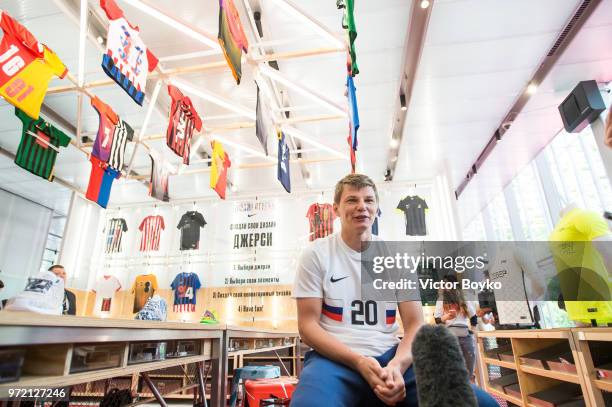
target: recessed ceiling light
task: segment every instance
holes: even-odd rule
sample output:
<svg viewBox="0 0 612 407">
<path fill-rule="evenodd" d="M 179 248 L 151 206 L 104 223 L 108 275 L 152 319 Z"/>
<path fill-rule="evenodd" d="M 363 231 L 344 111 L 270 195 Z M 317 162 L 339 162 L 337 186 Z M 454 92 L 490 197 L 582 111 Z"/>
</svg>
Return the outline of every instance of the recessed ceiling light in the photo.
<svg viewBox="0 0 612 407">
<path fill-rule="evenodd" d="M 536 84 L 532 83 L 530 83 L 527 88 L 527 93 L 531 95 L 532 95 L 537 91 L 538 87 Z"/>
<path fill-rule="evenodd" d="M 395 138 L 392 138 L 390 143 L 390 147 L 394 149 L 398 147 L 399 145 L 399 140 Z"/>
<path fill-rule="evenodd" d="M 428 0 L 422 0 L 420 4 L 420 7 L 424 9 L 428 8 L 430 4 L 430 1 Z"/>
<path fill-rule="evenodd" d="M 104 38 L 101 36 L 97 36 L 97 38 L 96 39 L 99 44 L 103 44 L 104 42 Z"/>
</svg>

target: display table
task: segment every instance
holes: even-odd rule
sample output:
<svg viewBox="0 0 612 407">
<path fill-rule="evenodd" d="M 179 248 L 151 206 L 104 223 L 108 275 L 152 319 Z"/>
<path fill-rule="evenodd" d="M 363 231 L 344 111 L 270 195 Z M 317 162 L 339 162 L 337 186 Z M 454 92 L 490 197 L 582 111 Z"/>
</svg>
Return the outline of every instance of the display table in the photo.
<svg viewBox="0 0 612 407">
<path fill-rule="evenodd" d="M 612 381 L 597 378 L 594 362 L 597 358 L 590 352 L 589 341 L 595 341 L 599 343 L 595 348 L 599 352 L 609 352 L 612 341 L 612 328 L 576 328 L 537 330 L 502 330 L 477 333 L 478 348 L 480 368 L 485 377 L 484 390 L 519 406 L 535 406 L 529 399 L 530 395 L 567 383 L 579 386 L 586 405 L 590 407 L 604 406 L 602 390 L 608 391 L 612 390 Z M 487 365 L 498 366 L 515 372 L 519 382 L 513 388 L 501 388 L 492 384 L 487 373 Z M 554 347 L 567 349 L 563 363 L 555 362 L 538 366 L 538 359 L 532 356 Z M 492 350 L 485 347 L 485 342 L 489 339 L 494 339 L 498 347 Z"/>
<path fill-rule="evenodd" d="M 22 387 L 62 387 L 133 374 L 141 374 L 155 398 L 161 405 L 165 405 L 163 398 L 145 372 L 196 363 L 198 380 L 203 386 L 200 394 L 204 394 L 202 369 L 204 361 L 211 361 L 211 406 L 223 406 L 222 385 L 225 373 L 220 369 L 225 365 L 226 351 L 223 341 L 226 326 L 211 326 L 187 323 L 109 319 L 69 316 L 52 316 L 18 312 L 2 311 L 0 315 L 0 348 L 24 349 L 25 355 L 22 375 L 19 381 L 0 385 L 0 396 L 6 397 L 9 388 Z M 153 357 L 148 360 L 133 360 L 140 355 L 136 352 L 143 344 L 176 343 L 196 344 L 197 353 L 155 361 Z M 147 357 L 151 354 L 141 353 Z"/>
<path fill-rule="evenodd" d="M 232 358 L 234 367 L 242 366 L 246 355 L 268 352 L 274 352 L 277 360 L 284 364 L 277 351 L 283 349 L 290 349 L 293 373 L 298 374 L 300 361 L 298 333 L 218 325 L 206 325 L 193 323 L 146 321 L 68 316 L 52 316 L 29 313 L 2 311 L 0 315 L 0 350 L 22 350 L 25 354 L 22 374 L 19 380 L 0 385 L 0 397 L 6 397 L 9 388 L 26 387 L 45 387 L 52 388 L 74 386 L 72 395 L 86 397 L 102 397 L 108 388 L 110 378 L 114 385 L 123 380 L 127 382 L 126 387 L 142 398 L 150 397 L 161 405 L 166 406 L 165 398 L 194 398 L 198 395 L 210 393 L 210 406 L 224 406 L 228 388 L 228 360 Z M 155 353 L 160 343 L 169 348 L 178 344 L 188 344 L 194 350 L 155 360 Z M 103 390 L 93 390 L 89 383 L 106 382 Z M 210 378 L 210 392 L 205 392 L 206 378 Z M 204 372 L 205 361 L 210 361 L 211 368 Z M 139 384 L 143 391 L 136 391 L 140 378 L 144 381 Z M 152 400 L 144 399 L 134 404 L 141 404 Z M 166 383 L 178 383 L 173 388 Z M 196 367 L 189 372 L 187 366 Z M 159 387 L 165 383 L 165 390 Z"/>
</svg>

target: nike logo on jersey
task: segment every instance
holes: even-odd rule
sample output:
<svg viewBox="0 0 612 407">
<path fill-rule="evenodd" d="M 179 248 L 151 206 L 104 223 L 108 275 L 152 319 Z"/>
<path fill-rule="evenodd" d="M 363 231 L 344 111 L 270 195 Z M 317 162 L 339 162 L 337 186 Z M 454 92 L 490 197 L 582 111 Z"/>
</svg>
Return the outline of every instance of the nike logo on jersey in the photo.
<svg viewBox="0 0 612 407">
<path fill-rule="evenodd" d="M 252 217 L 256 215 L 256 213 L 251 213 L 253 214 L 247 214 L 248 217 Z"/>
<path fill-rule="evenodd" d="M 340 281 L 349 277 L 349 276 L 342 277 L 337 279 L 334 278 L 334 276 L 331 276 L 330 281 L 333 283 Z"/>
</svg>

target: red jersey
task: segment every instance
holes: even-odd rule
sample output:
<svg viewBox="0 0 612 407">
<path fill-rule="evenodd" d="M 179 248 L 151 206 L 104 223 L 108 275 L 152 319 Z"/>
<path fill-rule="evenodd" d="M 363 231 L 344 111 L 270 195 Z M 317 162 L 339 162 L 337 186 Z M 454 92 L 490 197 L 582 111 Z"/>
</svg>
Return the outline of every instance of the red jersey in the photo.
<svg viewBox="0 0 612 407">
<path fill-rule="evenodd" d="M 310 242 L 316 239 L 325 237 L 333 233 L 333 222 L 336 217 L 336 215 L 333 210 L 333 206 L 327 203 L 323 204 L 315 203 L 309 207 L 306 217 L 309 219 L 310 229 Z"/>
<path fill-rule="evenodd" d="M 161 230 L 165 229 L 165 226 L 163 217 L 159 215 L 152 215 L 144 218 L 139 227 L 139 229 L 142 233 L 140 248 L 140 252 L 154 251 L 158 251 L 160 242 Z"/>
<path fill-rule="evenodd" d="M 183 163 L 187 165 L 189 164 L 191 141 L 194 130 L 201 131 L 202 126 L 202 122 L 189 97 L 184 96 L 176 87 L 169 85 L 168 92 L 172 100 L 169 120 L 169 124 L 167 130 L 167 144 L 170 149 L 183 158 Z"/>
</svg>

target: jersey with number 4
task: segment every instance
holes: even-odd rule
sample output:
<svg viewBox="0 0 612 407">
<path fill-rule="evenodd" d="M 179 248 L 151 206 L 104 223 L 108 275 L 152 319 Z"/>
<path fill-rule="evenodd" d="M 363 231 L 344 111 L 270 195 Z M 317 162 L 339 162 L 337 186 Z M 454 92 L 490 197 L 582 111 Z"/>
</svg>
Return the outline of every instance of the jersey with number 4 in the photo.
<svg viewBox="0 0 612 407">
<path fill-rule="evenodd" d="M 179 273 L 174 279 L 170 287 L 174 290 L 174 303 L 173 310 L 176 312 L 195 312 L 196 302 L 196 294 L 198 289 L 202 287 L 198 276 L 194 273 Z"/>
<path fill-rule="evenodd" d="M 398 326 L 396 321 L 397 301 L 375 301 L 361 296 L 361 253 L 350 248 L 342 239 L 339 232 L 316 240 L 304 249 L 299 259 L 293 291 L 293 298 L 322 298 L 320 326 L 337 339 L 355 351 L 366 356 L 378 356 L 399 342 L 396 333 Z M 373 236 L 373 240 L 382 241 L 378 237 Z"/>
<path fill-rule="evenodd" d="M 0 27 L 4 34 L 0 43 L 0 95 L 10 103 L 23 111 L 31 118 L 38 119 L 41 106 L 48 87 L 49 82 L 53 76 L 64 77 L 67 72 L 66 67 L 55 53 L 44 45 L 39 43 L 36 39 L 28 30 L 3 11 L 0 21 Z"/>
</svg>

